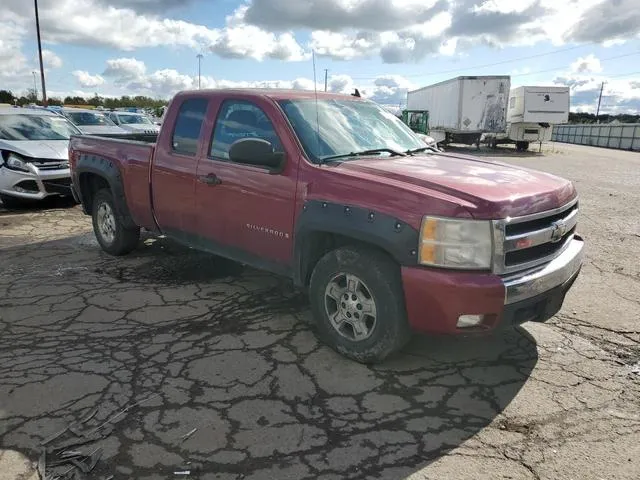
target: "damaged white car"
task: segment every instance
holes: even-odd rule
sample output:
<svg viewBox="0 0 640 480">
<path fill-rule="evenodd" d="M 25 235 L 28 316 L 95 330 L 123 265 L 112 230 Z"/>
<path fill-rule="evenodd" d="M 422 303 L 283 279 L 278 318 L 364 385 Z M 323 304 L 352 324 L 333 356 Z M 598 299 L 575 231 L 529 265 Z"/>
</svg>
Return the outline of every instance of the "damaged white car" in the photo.
<svg viewBox="0 0 640 480">
<path fill-rule="evenodd" d="M 158 125 L 154 124 L 147 115 L 139 113 L 129 112 L 113 111 L 108 114 L 109 119 L 121 128 L 130 132 L 136 133 L 153 134 L 158 134 L 160 129 Z"/>
<path fill-rule="evenodd" d="M 0 200 L 5 208 L 15 208 L 52 196 L 71 196 L 68 148 L 70 135 L 82 133 L 66 119 L 55 113 L 42 109 L 7 108 L 0 107 Z"/>
</svg>

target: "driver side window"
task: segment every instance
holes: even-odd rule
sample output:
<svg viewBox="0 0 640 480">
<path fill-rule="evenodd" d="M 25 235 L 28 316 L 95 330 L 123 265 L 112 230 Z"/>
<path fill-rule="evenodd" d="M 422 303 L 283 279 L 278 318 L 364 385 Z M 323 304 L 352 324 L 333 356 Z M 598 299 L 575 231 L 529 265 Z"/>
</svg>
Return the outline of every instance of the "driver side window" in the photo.
<svg viewBox="0 0 640 480">
<path fill-rule="evenodd" d="M 261 108 L 248 101 L 228 100 L 223 103 L 216 121 L 209 156 L 213 158 L 229 161 L 229 149 L 235 141 L 245 138 L 258 138 L 266 140 L 272 144 L 274 152 L 282 152 L 283 148 L 273 125 Z"/>
</svg>

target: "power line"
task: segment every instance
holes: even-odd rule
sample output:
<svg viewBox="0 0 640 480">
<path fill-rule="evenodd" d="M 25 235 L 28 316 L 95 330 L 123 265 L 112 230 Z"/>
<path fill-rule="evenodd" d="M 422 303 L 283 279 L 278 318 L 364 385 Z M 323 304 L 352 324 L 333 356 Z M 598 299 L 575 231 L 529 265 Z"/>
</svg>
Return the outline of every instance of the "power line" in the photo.
<svg viewBox="0 0 640 480">
<path fill-rule="evenodd" d="M 636 75 L 640 75 L 640 71 L 637 71 L 633 72 L 625 73 L 613 75 L 607 75 L 608 78 L 615 78 L 629 76 Z"/>
<path fill-rule="evenodd" d="M 569 47 L 548 52 L 532 55 L 486 64 L 476 65 L 462 68 L 436 71 L 422 74 L 417 74 L 401 75 L 406 78 L 431 76 L 449 73 L 464 72 L 473 69 L 485 68 L 514 62 L 547 56 L 584 47 L 591 44 L 583 44 L 580 45 Z M 364 77 L 357 76 L 351 78 L 361 80 L 378 78 L 378 76 Z"/>
<path fill-rule="evenodd" d="M 518 74 L 511 75 L 511 77 L 529 76 L 534 74 L 550 72 L 562 70 L 566 69 L 568 67 L 565 65 L 561 67 L 556 67 L 549 69 L 541 70 L 537 71 Z M 611 60 L 640 54 L 640 51 L 628 53 L 626 54 L 609 57 L 598 59 L 601 61 Z"/>
</svg>

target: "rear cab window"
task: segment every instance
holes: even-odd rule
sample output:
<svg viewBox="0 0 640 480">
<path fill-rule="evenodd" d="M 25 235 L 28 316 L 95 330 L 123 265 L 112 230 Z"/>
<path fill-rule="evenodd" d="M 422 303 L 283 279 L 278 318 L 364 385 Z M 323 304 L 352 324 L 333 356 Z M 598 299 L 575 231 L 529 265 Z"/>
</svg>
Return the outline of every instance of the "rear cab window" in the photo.
<svg viewBox="0 0 640 480">
<path fill-rule="evenodd" d="M 201 132 L 208 104 L 208 100 L 203 98 L 192 98 L 184 101 L 181 105 L 177 115 L 171 140 L 171 147 L 173 152 L 183 155 L 196 156 L 198 149 L 198 142 Z"/>
</svg>

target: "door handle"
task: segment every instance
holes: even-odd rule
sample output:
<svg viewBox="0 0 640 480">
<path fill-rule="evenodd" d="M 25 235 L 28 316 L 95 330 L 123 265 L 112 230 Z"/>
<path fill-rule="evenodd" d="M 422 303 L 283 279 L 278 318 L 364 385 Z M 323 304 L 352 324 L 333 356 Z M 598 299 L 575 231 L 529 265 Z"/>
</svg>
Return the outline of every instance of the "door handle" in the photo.
<svg viewBox="0 0 640 480">
<path fill-rule="evenodd" d="M 205 184 L 210 185 L 218 185 L 223 182 L 214 174 L 213 173 L 209 173 L 211 174 L 198 176 L 198 181 Z"/>
</svg>

